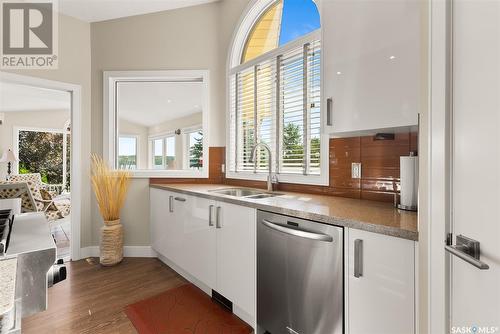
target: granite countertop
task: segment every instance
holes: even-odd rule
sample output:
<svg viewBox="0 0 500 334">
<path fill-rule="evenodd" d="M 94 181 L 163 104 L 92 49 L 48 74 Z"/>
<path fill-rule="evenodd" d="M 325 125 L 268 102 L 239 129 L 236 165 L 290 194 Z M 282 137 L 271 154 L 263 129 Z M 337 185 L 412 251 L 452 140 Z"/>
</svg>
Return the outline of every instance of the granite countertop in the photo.
<svg viewBox="0 0 500 334">
<path fill-rule="evenodd" d="M 8 258 L 4 259 L 0 259 L 0 320 L 3 315 L 12 309 L 14 305 L 15 295 L 15 290 L 17 263 L 17 258 Z"/>
<path fill-rule="evenodd" d="M 358 229 L 416 241 L 418 240 L 417 213 L 396 209 L 389 203 L 329 196 L 315 195 L 290 192 L 277 192 L 285 195 L 261 199 L 240 198 L 222 195 L 211 192 L 212 190 L 235 187 L 219 184 L 151 184 L 150 187 L 182 193 L 259 209 L 285 215 L 312 220 L 324 223 Z"/>
</svg>

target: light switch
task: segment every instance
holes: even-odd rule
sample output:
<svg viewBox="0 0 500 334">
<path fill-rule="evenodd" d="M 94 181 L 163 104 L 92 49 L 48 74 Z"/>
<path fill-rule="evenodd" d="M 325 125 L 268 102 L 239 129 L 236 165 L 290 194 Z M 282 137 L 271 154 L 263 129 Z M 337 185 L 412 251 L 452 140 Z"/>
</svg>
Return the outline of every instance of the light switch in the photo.
<svg viewBox="0 0 500 334">
<path fill-rule="evenodd" d="M 361 163 L 352 163 L 351 168 L 351 177 L 354 179 L 360 179 L 361 177 Z"/>
</svg>

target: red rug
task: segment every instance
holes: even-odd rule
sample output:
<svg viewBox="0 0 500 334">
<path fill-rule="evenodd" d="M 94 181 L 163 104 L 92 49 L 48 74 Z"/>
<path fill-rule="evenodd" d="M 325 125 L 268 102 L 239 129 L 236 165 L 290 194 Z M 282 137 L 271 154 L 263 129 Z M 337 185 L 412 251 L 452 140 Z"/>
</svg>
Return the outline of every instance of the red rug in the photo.
<svg viewBox="0 0 500 334">
<path fill-rule="evenodd" d="M 211 298 L 198 288 L 191 284 L 186 284 L 181 286 L 167 291 L 159 295 L 138 302 L 127 306 L 125 312 L 137 330 L 141 334 L 236 334 L 248 334 L 252 332 L 252 328 L 230 312 L 211 300 Z"/>
</svg>

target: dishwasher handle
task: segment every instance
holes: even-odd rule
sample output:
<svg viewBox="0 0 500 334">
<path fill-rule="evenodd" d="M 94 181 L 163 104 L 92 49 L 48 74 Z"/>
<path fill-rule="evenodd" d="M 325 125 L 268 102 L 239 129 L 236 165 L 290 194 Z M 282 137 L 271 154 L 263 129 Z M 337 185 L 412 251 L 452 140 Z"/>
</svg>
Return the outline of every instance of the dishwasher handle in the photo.
<svg viewBox="0 0 500 334">
<path fill-rule="evenodd" d="M 291 228 L 287 227 L 282 224 L 275 223 L 270 221 L 266 219 L 262 219 L 262 223 L 266 226 L 274 230 L 287 234 L 299 237 L 313 240 L 329 242 L 333 242 L 333 237 L 329 235 L 320 233 L 313 232 L 301 229 L 295 228 Z"/>
</svg>

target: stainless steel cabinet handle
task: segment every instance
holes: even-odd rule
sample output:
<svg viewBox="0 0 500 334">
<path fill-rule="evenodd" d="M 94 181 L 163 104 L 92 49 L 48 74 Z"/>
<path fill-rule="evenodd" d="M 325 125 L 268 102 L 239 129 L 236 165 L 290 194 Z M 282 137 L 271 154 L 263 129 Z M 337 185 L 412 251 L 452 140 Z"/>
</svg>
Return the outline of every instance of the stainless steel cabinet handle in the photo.
<svg viewBox="0 0 500 334">
<path fill-rule="evenodd" d="M 174 198 L 176 201 L 185 202 L 186 200 L 186 199 L 181 197 L 176 197 Z"/>
<path fill-rule="evenodd" d="M 354 277 L 358 278 L 362 276 L 363 276 L 363 240 L 361 239 L 358 239 L 354 240 Z"/>
<path fill-rule="evenodd" d="M 210 205 L 209 208 L 209 226 L 213 226 L 212 218 L 212 214 L 214 206 L 215 205 Z"/>
<path fill-rule="evenodd" d="M 221 208 L 219 205 L 216 209 L 216 228 L 222 228 L 222 224 L 220 220 Z"/>
<path fill-rule="evenodd" d="M 489 269 L 489 265 L 479 260 L 478 260 L 471 256 L 466 254 L 461 249 L 456 246 L 447 246 L 449 245 L 445 246 L 445 250 L 454 255 L 469 263 L 478 268 L 482 270 L 486 270 Z"/>
<path fill-rule="evenodd" d="M 456 238 L 456 245 L 446 245 L 445 248 L 446 251 L 456 256 L 481 270 L 485 270 L 489 269 L 489 265 L 485 263 L 480 260 L 480 242 L 462 235 L 458 235 Z M 449 242 L 452 243 L 452 237 L 450 233 Z"/>
<path fill-rule="evenodd" d="M 272 222 L 266 219 L 263 219 L 262 222 L 264 225 L 274 230 L 287 234 L 299 237 L 313 240 L 329 242 L 333 242 L 333 238 L 330 235 L 313 232 L 301 229 L 288 227 L 282 224 Z"/>
<path fill-rule="evenodd" d="M 328 98 L 327 101 L 327 126 L 331 126 L 332 124 L 332 114 L 333 104 L 333 100 L 332 98 Z"/>
<path fill-rule="evenodd" d="M 169 212 L 174 212 L 173 205 L 173 196 L 169 196 Z"/>
</svg>

